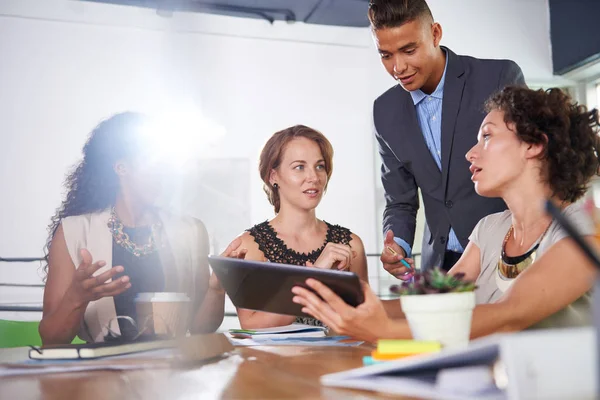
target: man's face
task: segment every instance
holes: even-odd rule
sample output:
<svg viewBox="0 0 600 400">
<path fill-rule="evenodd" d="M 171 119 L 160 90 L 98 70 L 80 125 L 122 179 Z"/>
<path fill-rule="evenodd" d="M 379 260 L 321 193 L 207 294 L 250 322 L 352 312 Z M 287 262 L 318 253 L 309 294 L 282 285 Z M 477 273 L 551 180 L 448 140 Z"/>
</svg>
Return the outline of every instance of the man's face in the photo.
<svg viewBox="0 0 600 400">
<path fill-rule="evenodd" d="M 425 18 L 419 18 L 397 27 L 377 29 L 373 31 L 375 42 L 381 57 L 382 62 L 388 73 L 407 91 L 414 91 L 433 84 L 434 91 L 437 83 L 432 82 L 436 77 L 432 77 L 436 64 L 436 60 L 439 55 L 439 50 L 438 46 L 442 35 L 441 26 Z"/>
</svg>

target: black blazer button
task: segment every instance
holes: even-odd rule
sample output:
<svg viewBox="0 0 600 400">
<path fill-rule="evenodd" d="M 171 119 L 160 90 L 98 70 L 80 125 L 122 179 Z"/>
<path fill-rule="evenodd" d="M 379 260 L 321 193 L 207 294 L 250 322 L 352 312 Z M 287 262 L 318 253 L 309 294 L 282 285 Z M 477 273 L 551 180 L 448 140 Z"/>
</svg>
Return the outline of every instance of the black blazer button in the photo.
<svg viewBox="0 0 600 400">
<path fill-rule="evenodd" d="M 440 238 L 440 242 L 441 244 L 445 244 L 446 242 L 446 237 L 442 236 Z"/>
<path fill-rule="evenodd" d="M 453 206 L 453 202 L 451 200 L 447 200 L 445 203 L 445 206 L 448 208 L 452 208 Z"/>
</svg>

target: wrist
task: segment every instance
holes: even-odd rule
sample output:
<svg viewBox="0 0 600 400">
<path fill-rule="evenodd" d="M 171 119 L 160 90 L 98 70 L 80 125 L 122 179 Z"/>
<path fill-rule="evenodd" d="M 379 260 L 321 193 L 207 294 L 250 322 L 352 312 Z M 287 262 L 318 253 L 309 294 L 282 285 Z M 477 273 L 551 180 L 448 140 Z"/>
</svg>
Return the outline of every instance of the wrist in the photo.
<svg viewBox="0 0 600 400">
<path fill-rule="evenodd" d="M 408 339 L 412 338 L 408 325 L 407 321 L 403 319 L 401 320 L 392 319 L 388 317 L 385 325 L 380 335 L 379 335 L 381 339 Z"/>
<path fill-rule="evenodd" d="M 220 296 L 224 297 L 226 293 L 224 289 L 221 287 L 215 287 L 209 286 L 209 293 L 210 293 L 215 296 Z"/>
<path fill-rule="evenodd" d="M 394 237 L 394 242 L 397 244 L 398 248 L 402 250 L 401 254 L 405 257 L 411 257 L 412 248 L 408 242 L 399 237 Z"/>
<path fill-rule="evenodd" d="M 82 298 L 83 297 L 76 292 L 78 291 L 72 288 L 74 287 L 69 287 L 64 295 L 63 300 L 65 302 L 76 310 L 85 309 L 89 303 L 86 299 Z"/>
</svg>

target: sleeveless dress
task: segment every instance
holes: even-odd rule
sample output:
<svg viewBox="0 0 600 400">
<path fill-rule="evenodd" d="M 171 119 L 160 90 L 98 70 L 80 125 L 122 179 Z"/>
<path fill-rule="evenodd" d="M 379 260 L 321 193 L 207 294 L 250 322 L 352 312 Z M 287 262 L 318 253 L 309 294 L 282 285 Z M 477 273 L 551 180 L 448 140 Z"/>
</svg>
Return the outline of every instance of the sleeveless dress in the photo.
<svg viewBox="0 0 600 400">
<path fill-rule="evenodd" d="M 321 254 L 328 242 L 332 243 L 348 245 L 352 239 L 350 230 L 338 225 L 332 225 L 324 221 L 327 226 L 327 232 L 325 241 L 321 247 L 308 253 L 300 253 L 288 248 L 286 244 L 278 237 L 276 232 L 271 226 L 267 220 L 265 222 L 258 224 L 247 230 L 254 239 L 266 259 L 271 262 L 302 266 L 305 266 L 308 261 L 314 263 Z M 308 317 L 297 317 L 295 322 L 309 325 L 324 326 L 319 320 Z"/>
</svg>

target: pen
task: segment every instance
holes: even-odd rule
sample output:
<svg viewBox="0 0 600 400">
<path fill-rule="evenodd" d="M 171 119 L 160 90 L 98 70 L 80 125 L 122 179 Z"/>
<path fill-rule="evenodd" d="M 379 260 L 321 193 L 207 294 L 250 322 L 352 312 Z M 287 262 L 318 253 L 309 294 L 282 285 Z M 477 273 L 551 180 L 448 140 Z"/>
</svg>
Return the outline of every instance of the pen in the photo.
<svg viewBox="0 0 600 400">
<path fill-rule="evenodd" d="M 403 264 L 403 265 L 409 269 L 412 269 L 410 264 L 406 261 L 403 259 L 399 261 Z M 393 255 L 397 255 L 399 254 L 390 247 L 391 246 L 386 246 L 387 250 L 391 252 Z"/>
</svg>

